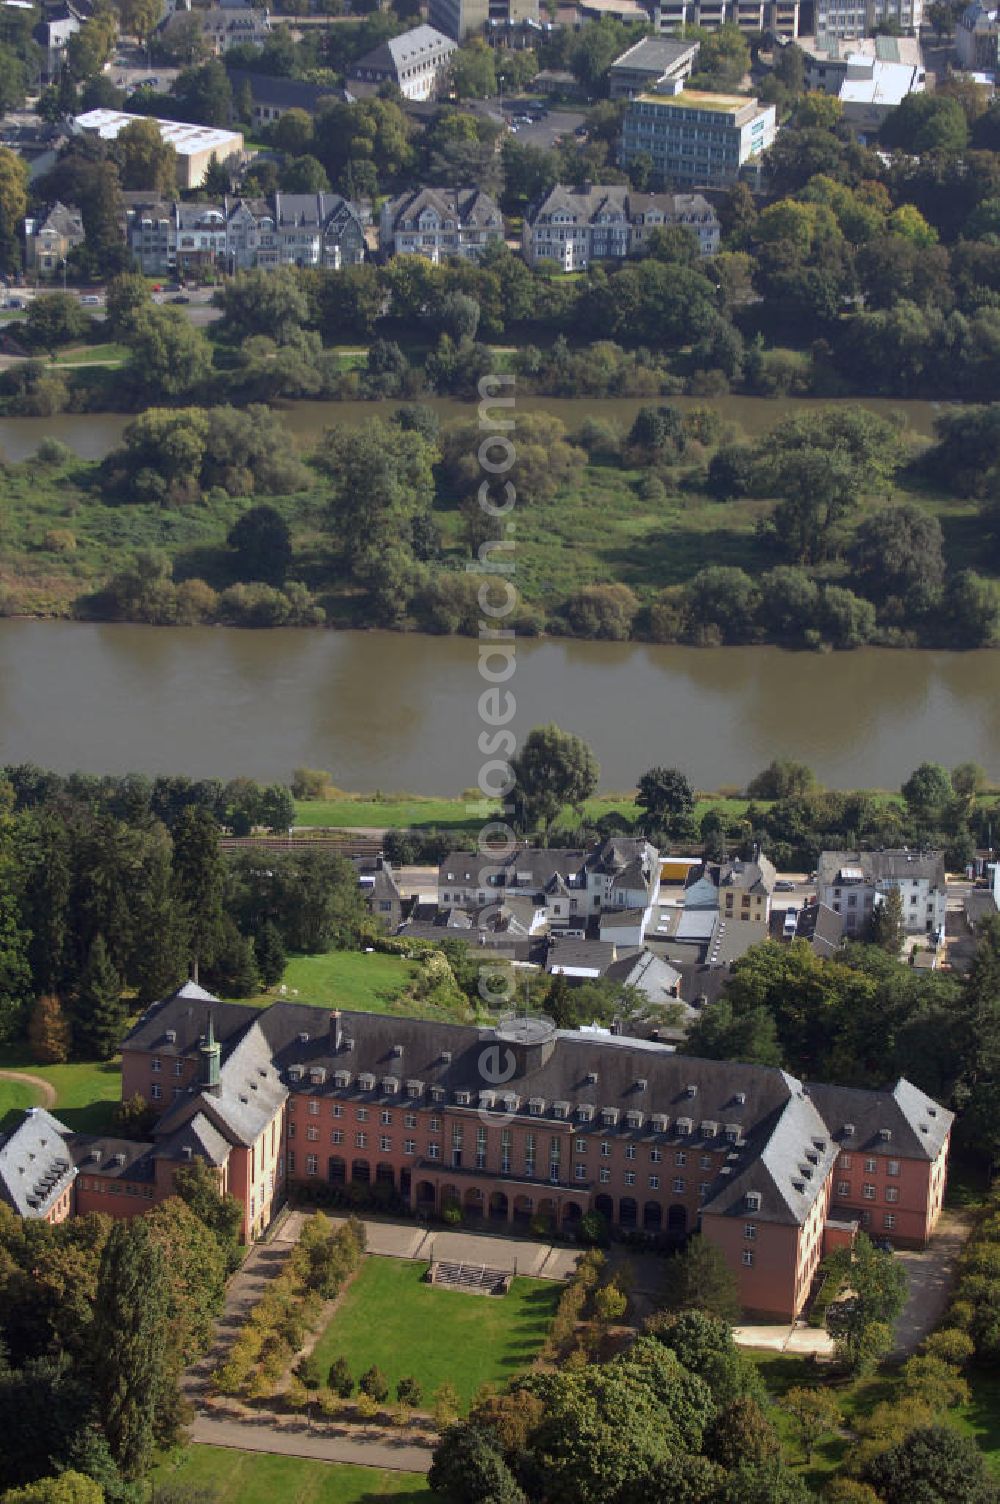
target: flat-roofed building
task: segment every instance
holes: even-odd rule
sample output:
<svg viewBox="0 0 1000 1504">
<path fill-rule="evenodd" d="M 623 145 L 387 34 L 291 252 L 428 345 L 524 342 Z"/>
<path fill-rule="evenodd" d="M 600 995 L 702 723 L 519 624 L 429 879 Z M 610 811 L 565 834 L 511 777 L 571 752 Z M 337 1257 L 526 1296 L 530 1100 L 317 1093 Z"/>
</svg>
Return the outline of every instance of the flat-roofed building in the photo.
<svg viewBox="0 0 1000 1504">
<path fill-rule="evenodd" d="M 776 139 L 776 111 L 774 105 L 762 105 L 754 98 L 713 93 L 681 92 L 641 95 L 632 100 L 624 117 L 620 159 L 624 167 L 637 158 L 649 157 L 654 171 L 666 186 L 725 185 L 736 181 L 745 165 L 758 159 Z"/>
<path fill-rule="evenodd" d="M 221 163 L 242 157 L 244 142 L 241 132 L 183 122 L 155 119 L 162 139 L 174 147 L 177 154 L 178 187 L 183 190 L 196 188 L 202 185 L 209 166 L 213 159 Z M 149 118 L 100 107 L 74 117 L 73 126 L 76 131 L 112 141 L 132 122 Z"/>
<path fill-rule="evenodd" d="M 661 36 L 644 38 L 615 60 L 608 72 L 610 98 L 630 98 L 645 92 L 654 92 L 669 80 L 687 78 L 693 72 L 699 49 L 699 42 Z"/>
</svg>

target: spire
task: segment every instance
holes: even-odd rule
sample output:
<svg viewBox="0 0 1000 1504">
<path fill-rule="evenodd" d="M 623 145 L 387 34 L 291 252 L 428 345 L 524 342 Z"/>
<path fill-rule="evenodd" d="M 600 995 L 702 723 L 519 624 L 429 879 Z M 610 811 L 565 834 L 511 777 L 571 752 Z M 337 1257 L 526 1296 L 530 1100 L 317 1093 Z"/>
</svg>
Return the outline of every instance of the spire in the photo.
<svg viewBox="0 0 1000 1504">
<path fill-rule="evenodd" d="M 199 1085 L 203 1088 L 217 1088 L 220 1083 L 221 1049 L 214 1035 L 214 1024 L 212 1014 L 209 1010 L 207 1033 L 200 1042 L 201 1066 Z"/>
</svg>

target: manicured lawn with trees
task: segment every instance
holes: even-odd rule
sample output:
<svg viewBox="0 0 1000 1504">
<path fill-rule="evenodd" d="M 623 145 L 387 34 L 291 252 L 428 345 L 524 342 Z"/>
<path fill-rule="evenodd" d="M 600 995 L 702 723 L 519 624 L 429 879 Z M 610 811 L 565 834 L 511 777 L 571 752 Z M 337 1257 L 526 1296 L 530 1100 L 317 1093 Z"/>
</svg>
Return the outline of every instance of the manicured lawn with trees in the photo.
<svg viewBox="0 0 1000 1504">
<path fill-rule="evenodd" d="M 414 1376 L 422 1387 L 424 1404 L 429 1404 L 435 1388 L 447 1381 L 453 1384 L 464 1407 L 486 1381 L 500 1387 L 530 1366 L 545 1339 L 562 1287 L 561 1283 L 517 1278 L 505 1297 L 480 1296 L 428 1286 L 424 1281 L 427 1263 L 370 1256 L 363 1265 L 316 1346 L 315 1353 L 324 1374 L 336 1357 L 345 1357 L 355 1380 L 376 1364 L 388 1379 L 392 1394 L 400 1377 Z"/>
<path fill-rule="evenodd" d="M 0 1068 L 22 1070 L 40 1077 L 51 1083 L 58 1095 L 54 1112 L 69 1127 L 77 1131 L 96 1132 L 108 1127 L 121 1093 L 120 1059 L 107 1062 L 77 1062 L 55 1065 L 39 1065 L 31 1060 L 23 1046 L 10 1046 L 0 1049 Z M 31 1105 L 36 1099 L 34 1091 L 27 1083 L 12 1085 L 17 1092 L 31 1092 L 31 1096 L 23 1102 L 9 1101 L 6 1095 L 13 1083 L 0 1080 L 0 1106 L 14 1107 Z"/>
<path fill-rule="evenodd" d="M 994 1471 L 1000 1474 L 1000 1375 L 973 1368 L 965 1373 L 971 1392 L 969 1403 L 949 1413 L 948 1419 L 963 1434 L 973 1437 Z"/>
<path fill-rule="evenodd" d="M 361 827 L 463 829 L 479 826 L 482 822 L 478 810 L 470 816 L 463 798 L 425 798 L 405 793 L 374 797 L 345 795 L 329 800 L 296 800 L 295 818 L 297 826 L 353 829 Z M 630 793 L 599 795 L 585 802 L 585 816 L 592 821 L 614 812 L 632 820 L 640 813 Z M 743 814 L 749 801 L 741 798 L 720 796 L 699 798 L 696 802 L 695 817 L 699 819 L 710 807 L 732 816 Z M 567 811 L 567 818 L 572 818 L 572 812 Z"/>
<path fill-rule="evenodd" d="M 275 1499 L 296 1504 L 368 1504 L 391 1499 L 403 1504 L 426 1499 L 430 1494 L 422 1475 L 323 1462 L 307 1459 L 194 1444 L 163 1462 L 154 1473 L 154 1485 L 178 1484 L 194 1494 L 201 1489 L 218 1504 L 274 1504 Z"/>
<path fill-rule="evenodd" d="M 416 966 L 402 957 L 374 952 L 335 950 L 324 953 L 290 957 L 282 982 L 287 991 L 283 994 L 274 991 L 258 999 L 264 1005 L 282 998 L 323 1008 L 338 1006 L 347 1009 L 385 1013 L 410 1011 L 399 997 L 415 974 Z"/>
</svg>

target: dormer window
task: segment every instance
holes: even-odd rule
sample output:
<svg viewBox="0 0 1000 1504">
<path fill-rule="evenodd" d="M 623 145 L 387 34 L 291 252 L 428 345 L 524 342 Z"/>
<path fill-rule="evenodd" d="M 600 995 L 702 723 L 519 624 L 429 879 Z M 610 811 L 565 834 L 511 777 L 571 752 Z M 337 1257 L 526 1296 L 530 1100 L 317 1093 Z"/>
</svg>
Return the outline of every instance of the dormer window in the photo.
<svg viewBox="0 0 1000 1504">
<path fill-rule="evenodd" d="M 495 1102 L 495 1093 L 491 1090 L 484 1090 L 479 1092 L 479 1107 L 487 1109 L 493 1109 Z"/>
<path fill-rule="evenodd" d="M 309 1078 L 311 1083 L 318 1084 L 325 1082 L 326 1074 L 325 1068 L 318 1066 L 312 1066 L 309 1070 Z"/>
<path fill-rule="evenodd" d="M 892 1135 L 891 1129 L 884 1127 L 879 1129 L 879 1136 L 880 1140 L 887 1142 L 891 1141 Z"/>
<path fill-rule="evenodd" d="M 685 1091 L 686 1095 L 690 1100 L 696 1097 L 698 1093 L 698 1086 L 692 1083 L 687 1085 Z"/>
<path fill-rule="evenodd" d="M 601 1112 L 601 1121 L 604 1126 L 617 1126 L 619 1116 L 618 1109 L 613 1107 L 604 1107 Z"/>
<path fill-rule="evenodd" d="M 594 1114 L 594 1107 L 588 1104 L 579 1104 L 576 1110 L 579 1120 L 583 1122 L 589 1122 L 593 1120 Z"/>
<path fill-rule="evenodd" d="M 553 1103 L 552 1111 L 555 1118 L 564 1119 L 568 1118 L 570 1110 L 570 1103 L 566 1101 L 557 1101 Z"/>
<path fill-rule="evenodd" d="M 460 1090 L 455 1092 L 455 1100 L 457 1105 L 466 1106 L 471 1105 L 471 1092 L 467 1090 Z"/>
<path fill-rule="evenodd" d="M 843 1136 L 847 1138 L 853 1137 L 855 1133 L 855 1125 L 852 1123 L 845 1123 L 842 1130 Z"/>
<path fill-rule="evenodd" d="M 710 1120 L 703 1120 L 701 1124 L 701 1132 L 703 1137 L 707 1138 L 711 1138 L 715 1137 L 718 1131 L 718 1123 Z"/>
<path fill-rule="evenodd" d="M 676 1127 L 677 1132 L 682 1136 L 688 1136 L 692 1133 L 693 1123 L 692 1119 L 685 1117 L 677 1118 Z"/>
<path fill-rule="evenodd" d="M 538 1116 L 543 1114 L 545 1105 L 544 1099 L 538 1097 L 529 1098 L 529 1113 L 534 1116 Z"/>
<path fill-rule="evenodd" d="M 504 1109 L 509 1112 L 516 1112 L 519 1106 L 519 1098 L 515 1093 L 510 1092 L 502 1094 L 501 1099 Z"/>
<path fill-rule="evenodd" d="M 423 1093 L 424 1087 L 424 1083 L 419 1080 L 410 1078 L 406 1083 L 407 1095 L 411 1098 L 419 1098 Z"/>
<path fill-rule="evenodd" d="M 443 1102 L 446 1094 L 444 1088 L 439 1086 L 432 1086 L 430 1089 L 430 1095 L 433 1102 L 438 1103 Z"/>
<path fill-rule="evenodd" d="M 746 1210 L 756 1212 L 760 1210 L 761 1206 L 761 1193 L 758 1191 L 747 1191 L 745 1195 L 745 1206 Z"/>
<path fill-rule="evenodd" d="M 590 1085 L 594 1085 L 598 1084 L 598 1073 L 595 1071 L 589 1071 L 585 1078 L 586 1084 Z"/>
<path fill-rule="evenodd" d="M 643 1113 L 631 1110 L 626 1113 L 626 1124 L 631 1129 L 638 1129 L 642 1127 L 643 1121 Z"/>
<path fill-rule="evenodd" d="M 390 1095 L 396 1094 L 400 1084 L 398 1078 L 388 1075 L 382 1078 L 381 1084 L 383 1093 Z"/>
<path fill-rule="evenodd" d="M 669 1124 L 669 1119 L 667 1115 L 663 1114 L 654 1114 L 651 1119 L 651 1125 L 654 1132 L 659 1133 L 663 1133 L 667 1131 Z"/>
<path fill-rule="evenodd" d="M 375 1084 L 375 1078 L 373 1074 L 366 1072 L 358 1074 L 358 1086 L 359 1090 L 366 1092 L 374 1090 Z"/>
<path fill-rule="evenodd" d="M 648 1087 L 648 1078 L 637 1078 L 635 1085 L 635 1090 L 639 1092 L 645 1092 Z"/>
<path fill-rule="evenodd" d="M 345 1088 L 350 1085 L 351 1077 L 350 1073 L 344 1070 L 337 1070 L 334 1074 L 334 1083 L 339 1088 Z"/>
</svg>

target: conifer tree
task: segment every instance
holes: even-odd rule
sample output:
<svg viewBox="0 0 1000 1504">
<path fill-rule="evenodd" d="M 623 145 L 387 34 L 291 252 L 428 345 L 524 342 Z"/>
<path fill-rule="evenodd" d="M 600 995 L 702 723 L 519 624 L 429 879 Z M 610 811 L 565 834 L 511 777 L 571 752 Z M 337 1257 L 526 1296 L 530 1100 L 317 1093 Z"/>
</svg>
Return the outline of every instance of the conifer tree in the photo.
<svg viewBox="0 0 1000 1504">
<path fill-rule="evenodd" d="M 28 937 L 20 925 L 17 905 L 12 895 L 0 890 L 0 1042 L 10 1041 L 21 1034 L 32 993 L 32 982 L 27 953 Z"/>
<path fill-rule="evenodd" d="M 262 926 L 254 938 L 254 951 L 261 982 L 265 988 L 273 987 L 282 979 L 287 963 L 287 956 L 283 939 L 276 926 L 269 919 Z"/>
<path fill-rule="evenodd" d="M 85 1057 L 107 1060 L 115 1056 L 125 1029 L 127 1015 L 121 996 L 121 981 L 111 961 L 102 934 L 97 934 L 91 944 L 85 967 L 81 976 L 74 1014 L 75 1031 L 79 1050 Z"/>
<path fill-rule="evenodd" d="M 224 869 L 218 843 L 218 826 L 210 813 L 202 808 L 190 807 L 183 812 L 174 833 L 174 874 L 175 890 L 189 921 L 189 954 L 195 977 L 201 964 L 210 965 L 224 941 L 223 906 Z"/>
</svg>

